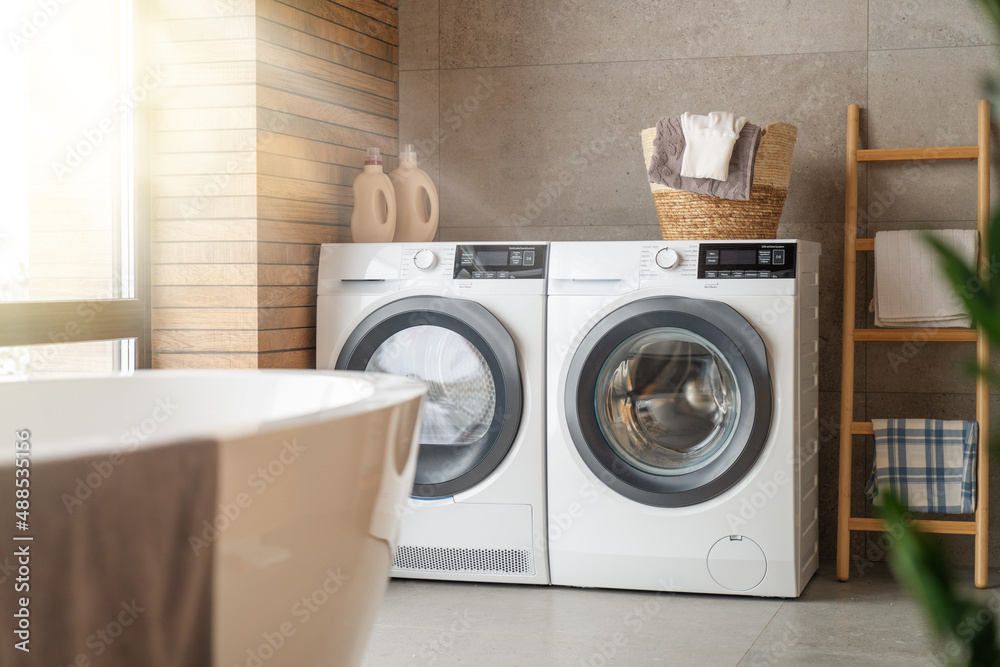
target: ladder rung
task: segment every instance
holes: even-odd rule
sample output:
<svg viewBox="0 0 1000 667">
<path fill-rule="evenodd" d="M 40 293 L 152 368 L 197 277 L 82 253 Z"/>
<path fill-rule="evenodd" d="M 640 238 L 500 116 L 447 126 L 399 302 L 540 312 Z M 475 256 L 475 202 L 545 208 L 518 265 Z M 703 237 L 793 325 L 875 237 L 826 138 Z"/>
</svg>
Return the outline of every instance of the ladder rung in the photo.
<svg viewBox="0 0 1000 667">
<path fill-rule="evenodd" d="M 865 422 L 851 422 L 851 433 L 855 435 L 874 435 L 873 423 L 870 421 Z"/>
<path fill-rule="evenodd" d="M 857 162 L 863 162 L 921 160 L 977 159 L 979 155 L 979 146 L 962 146 L 958 147 L 897 148 L 893 149 L 857 149 Z"/>
<path fill-rule="evenodd" d="M 976 526 L 975 521 L 963 520 L 923 520 L 919 519 L 913 521 L 913 526 L 926 533 L 949 534 L 965 534 L 972 535 L 976 533 Z M 848 521 L 849 530 L 864 531 L 885 531 L 885 524 L 882 519 L 874 518 L 850 517 Z"/>
<path fill-rule="evenodd" d="M 911 341 L 930 342 L 978 342 L 978 332 L 974 329 L 855 329 L 853 333 L 853 339 L 858 342 L 907 342 Z"/>
<path fill-rule="evenodd" d="M 855 239 L 855 250 L 859 252 L 864 251 L 874 251 L 874 238 L 865 238 L 863 239 Z"/>
</svg>

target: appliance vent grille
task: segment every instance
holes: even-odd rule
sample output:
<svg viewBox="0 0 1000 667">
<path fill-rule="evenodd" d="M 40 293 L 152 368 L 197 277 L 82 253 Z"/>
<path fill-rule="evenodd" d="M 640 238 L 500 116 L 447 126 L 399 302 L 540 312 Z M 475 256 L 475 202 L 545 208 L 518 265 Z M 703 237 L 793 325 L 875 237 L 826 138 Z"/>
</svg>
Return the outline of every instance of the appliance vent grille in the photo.
<svg viewBox="0 0 1000 667">
<path fill-rule="evenodd" d="M 392 566 L 399 569 L 444 572 L 501 573 L 508 574 L 533 574 L 532 552 L 528 549 L 487 549 L 398 546 Z"/>
</svg>

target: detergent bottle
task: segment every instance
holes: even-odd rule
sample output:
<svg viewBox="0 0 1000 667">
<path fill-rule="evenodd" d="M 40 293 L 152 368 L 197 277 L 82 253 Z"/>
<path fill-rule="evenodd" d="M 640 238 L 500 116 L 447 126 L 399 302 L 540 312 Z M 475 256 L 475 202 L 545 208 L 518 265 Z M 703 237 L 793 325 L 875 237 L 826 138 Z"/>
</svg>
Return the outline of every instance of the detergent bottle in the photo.
<svg viewBox="0 0 1000 667">
<path fill-rule="evenodd" d="M 399 166 L 389 174 L 395 191 L 397 206 L 397 215 L 394 242 L 425 242 L 432 241 L 435 235 L 439 218 L 439 202 L 436 189 L 429 175 L 417 166 L 417 155 L 412 144 L 406 144 L 399 157 Z"/>
<path fill-rule="evenodd" d="M 396 200 L 392 183 L 387 175 L 383 172 L 382 158 L 378 147 L 368 148 L 363 172 L 357 176 L 353 183 L 354 205 L 351 221 L 351 231 L 354 242 L 368 243 L 391 242 L 395 233 L 396 221 Z"/>
</svg>

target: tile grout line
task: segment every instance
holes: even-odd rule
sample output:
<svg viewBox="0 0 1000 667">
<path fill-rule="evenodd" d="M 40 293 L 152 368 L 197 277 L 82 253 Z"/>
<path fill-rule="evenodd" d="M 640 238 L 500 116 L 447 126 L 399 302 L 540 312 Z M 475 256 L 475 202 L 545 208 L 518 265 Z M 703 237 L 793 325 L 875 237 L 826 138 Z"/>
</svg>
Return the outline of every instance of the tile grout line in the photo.
<svg viewBox="0 0 1000 667">
<path fill-rule="evenodd" d="M 482 64 L 465 66 L 443 67 L 439 64 L 440 70 L 453 71 L 459 71 L 485 69 L 505 69 L 543 67 L 553 67 L 591 65 L 613 65 L 695 61 L 790 57 L 799 56 L 822 56 L 848 54 L 868 54 L 869 50 L 865 49 L 807 52 L 769 53 L 707 56 L 698 56 L 630 59 L 599 61 L 552 62 L 540 63 L 494 64 Z M 897 49 L 901 50 L 916 50 L 914 49 Z M 946 47 L 950 48 L 963 48 L 961 47 Z"/>
<path fill-rule="evenodd" d="M 848 49 L 829 51 L 813 51 L 701 56 L 681 56 L 600 61 L 549 62 L 535 63 L 491 64 L 479 64 L 445 67 L 438 64 L 439 69 L 447 71 L 467 71 L 483 69 L 502 69 L 596 65 L 614 65 L 675 62 L 761 58 L 774 58 L 804 56 L 821 56 L 851 54 L 865 54 L 867 60 L 874 53 L 885 53 L 915 51 L 942 50 L 996 47 L 1000 44 L 975 44 L 880 48 L 874 49 L 867 45 L 862 49 Z M 866 74 L 866 88 L 868 83 Z"/>
<path fill-rule="evenodd" d="M 870 30 L 871 26 L 871 0 L 866 1 L 867 19 L 866 45 L 867 49 L 865 81 L 866 86 L 865 101 L 865 122 L 864 141 L 865 147 L 869 147 L 870 109 L 870 82 L 872 55 Z M 869 361 L 868 356 L 869 346 L 866 342 L 861 344 L 861 353 L 863 369 L 862 386 L 863 407 L 862 418 L 868 420 L 868 389 Z M 864 326 L 868 326 L 869 313 L 867 308 L 869 289 L 871 285 L 874 253 L 870 257 L 865 252 L 863 307 Z M 865 164 L 865 211 L 869 211 L 870 201 L 870 181 L 871 169 Z M 862 473 L 861 484 L 865 483 L 864 471 L 868 460 L 869 450 L 869 438 L 863 437 L 864 444 L 861 448 L 864 457 L 860 466 Z M 850 464 L 852 480 L 851 487 L 852 494 L 859 497 L 864 488 L 856 489 L 853 483 L 854 459 L 852 443 L 852 460 Z M 862 555 L 867 556 L 867 538 L 865 532 L 858 537 L 862 542 Z M 848 560 L 851 560 L 851 532 L 848 531 L 847 542 Z M 865 227 L 865 237 L 870 235 L 870 221 L 866 216 Z M 868 503 L 864 503 L 864 517 L 870 516 Z M 857 289 L 857 274 L 855 280 L 855 289 Z M 847 501 L 853 505 L 853 497 Z M 851 387 L 852 396 L 856 392 Z"/>
<path fill-rule="evenodd" d="M 763 635 L 774 621 L 775 618 L 782 608 L 786 604 L 787 600 L 782 600 L 778 607 L 774 612 L 771 617 L 758 634 L 754 640 L 744 653 L 737 665 L 737 667 L 744 662 L 749 654 Z"/>
<path fill-rule="evenodd" d="M 441 2 L 438 0 L 437 17 L 438 36 L 437 41 L 436 87 L 438 99 L 438 114 L 436 128 L 439 137 L 442 133 L 441 126 L 443 115 L 443 104 L 441 80 L 442 40 L 441 36 L 442 30 L 442 13 Z M 441 241 L 441 222 L 444 218 L 441 206 L 443 198 L 442 193 L 444 182 L 444 162 L 439 144 L 435 154 L 437 162 L 438 196 L 438 215 L 437 228 L 435 232 L 435 241 Z"/>
</svg>

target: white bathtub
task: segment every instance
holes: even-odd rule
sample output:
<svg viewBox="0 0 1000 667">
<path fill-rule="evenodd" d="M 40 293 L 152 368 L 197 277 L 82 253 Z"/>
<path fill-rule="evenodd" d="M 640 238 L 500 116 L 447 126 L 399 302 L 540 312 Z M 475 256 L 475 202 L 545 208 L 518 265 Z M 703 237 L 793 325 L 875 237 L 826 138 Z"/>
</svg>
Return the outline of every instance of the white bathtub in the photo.
<svg viewBox="0 0 1000 667">
<path fill-rule="evenodd" d="M 320 371 L 145 371 L 122 377 L 0 382 L 0 545 L 0 607 L 7 624 L 0 647 L 0 664 L 51 665 L 202 665 L 258 667 L 360 664 L 386 581 L 399 522 L 414 476 L 423 385 L 403 378 Z"/>
</svg>

